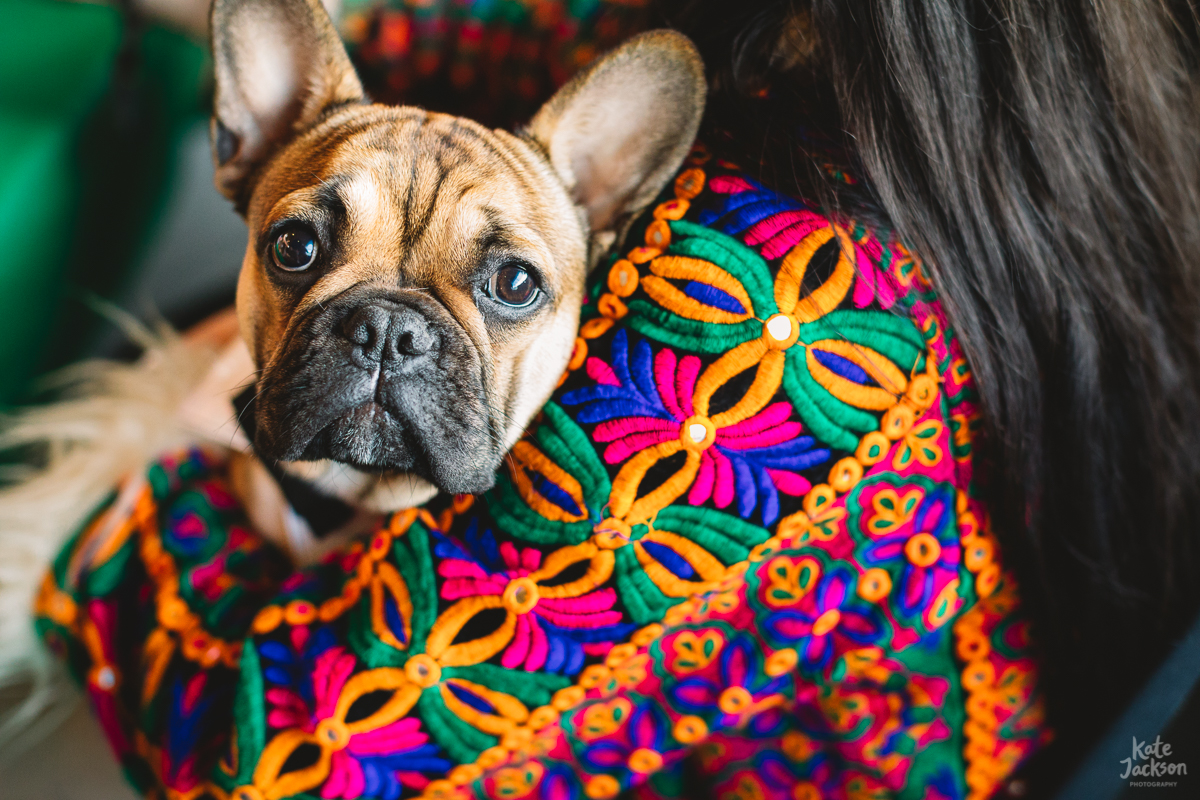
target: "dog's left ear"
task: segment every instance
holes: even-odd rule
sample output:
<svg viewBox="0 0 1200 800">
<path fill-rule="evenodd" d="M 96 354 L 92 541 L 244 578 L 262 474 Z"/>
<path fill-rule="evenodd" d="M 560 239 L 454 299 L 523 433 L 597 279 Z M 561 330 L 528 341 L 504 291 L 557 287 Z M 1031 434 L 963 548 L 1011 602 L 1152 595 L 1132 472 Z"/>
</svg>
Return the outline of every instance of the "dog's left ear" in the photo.
<svg viewBox="0 0 1200 800">
<path fill-rule="evenodd" d="M 338 34 L 320 0 L 214 0 L 211 19 L 212 47 L 216 84 L 212 136 L 217 188 L 227 197 L 242 204 L 245 179 L 285 141 L 317 120 L 331 106 L 364 101 L 364 91 Z"/>
<path fill-rule="evenodd" d="M 586 210 L 593 235 L 618 230 L 623 222 L 651 202 L 686 157 L 695 138 L 703 114 L 706 92 L 703 65 L 694 44 L 685 36 L 675 31 L 663 30 L 640 34 L 592 64 L 563 87 L 537 114 L 525 132 L 541 146 L 577 204 Z"/>
</svg>

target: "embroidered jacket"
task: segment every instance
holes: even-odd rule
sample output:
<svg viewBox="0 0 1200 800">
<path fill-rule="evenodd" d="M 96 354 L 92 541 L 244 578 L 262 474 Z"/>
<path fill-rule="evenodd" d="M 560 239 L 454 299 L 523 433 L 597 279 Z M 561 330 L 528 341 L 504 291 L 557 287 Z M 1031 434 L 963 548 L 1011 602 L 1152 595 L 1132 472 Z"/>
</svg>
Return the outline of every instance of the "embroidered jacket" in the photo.
<svg viewBox="0 0 1200 800">
<path fill-rule="evenodd" d="M 369 797 L 610 798 L 633 786 L 644 797 L 681 796 L 685 779 L 721 798 L 984 798 L 1046 737 L 1025 619 L 973 485 L 972 440 L 977 418 L 971 374 L 920 265 L 897 243 L 773 192 L 699 150 L 596 278 L 565 378 L 489 493 L 394 514 L 374 535 L 310 569 L 295 572 L 253 531 L 226 486 L 222 454 L 195 451 L 166 457 L 91 520 L 59 556 L 38 600 L 38 628 L 82 683 L 131 781 L 150 797 L 250 800 Z"/>
</svg>

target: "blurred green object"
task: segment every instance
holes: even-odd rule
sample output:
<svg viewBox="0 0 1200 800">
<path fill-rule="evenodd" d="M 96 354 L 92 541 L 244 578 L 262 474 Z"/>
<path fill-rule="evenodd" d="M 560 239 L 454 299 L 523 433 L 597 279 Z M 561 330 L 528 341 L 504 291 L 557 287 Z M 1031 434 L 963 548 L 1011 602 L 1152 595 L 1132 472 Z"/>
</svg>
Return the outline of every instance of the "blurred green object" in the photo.
<svg viewBox="0 0 1200 800">
<path fill-rule="evenodd" d="M 24 399 L 31 377 L 74 358 L 97 326 L 97 316 L 84 304 L 87 296 L 110 297 L 128 273 L 157 218 L 171 175 L 175 145 L 185 124 L 206 108 L 206 63 L 203 49 L 183 36 L 127 18 L 116 7 L 52 0 L 0 0 L 0 244 L 0 405 Z"/>
</svg>

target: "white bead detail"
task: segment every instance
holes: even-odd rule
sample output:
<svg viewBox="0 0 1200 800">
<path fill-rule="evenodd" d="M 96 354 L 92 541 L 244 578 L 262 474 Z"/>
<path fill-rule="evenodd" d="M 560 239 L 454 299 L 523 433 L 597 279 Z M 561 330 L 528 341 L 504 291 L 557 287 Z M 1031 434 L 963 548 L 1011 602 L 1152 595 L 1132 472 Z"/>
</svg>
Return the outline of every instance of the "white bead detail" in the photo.
<svg viewBox="0 0 1200 800">
<path fill-rule="evenodd" d="M 767 330 L 771 337 L 778 341 L 786 341 L 792 334 L 792 324 L 789 317 L 782 315 L 776 315 L 767 321 L 766 326 Z"/>
<path fill-rule="evenodd" d="M 707 429 L 702 423 L 693 423 L 689 425 L 688 432 L 693 441 L 697 443 L 704 441 L 708 433 Z"/>
<path fill-rule="evenodd" d="M 96 678 L 96 685 L 104 691 L 108 691 L 114 688 L 116 683 L 116 678 L 114 670 L 110 667 L 104 666 L 97 671 Z"/>
</svg>

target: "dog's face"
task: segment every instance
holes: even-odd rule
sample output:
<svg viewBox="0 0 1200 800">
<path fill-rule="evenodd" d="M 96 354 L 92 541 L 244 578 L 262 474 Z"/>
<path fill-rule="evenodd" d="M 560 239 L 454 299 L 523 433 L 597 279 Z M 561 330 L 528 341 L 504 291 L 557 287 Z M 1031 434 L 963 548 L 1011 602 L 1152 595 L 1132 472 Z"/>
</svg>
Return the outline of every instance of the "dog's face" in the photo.
<svg viewBox="0 0 1200 800">
<path fill-rule="evenodd" d="M 473 493 L 488 489 L 501 459 L 554 388 L 572 350 L 588 265 L 630 217 L 653 198 L 687 153 L 702 111 L 704 83 L 695 51 L 681 35 L 646 35 L 619 49 L 568 85 L 539 114 L 523 137 L 487 129 L 467 120 L 423 111 L 369 104 L 318 0 L 217 0 L 212 18 L 218 95 L 213 137 L 218 186 L 240 205 L 251 232 L 236 297 L 241 329 L 259 370 L 252 426 L 257 450 L 362 505 L 385 509 L 418 502 L 438 490 Z"/>
<path fill-rule="evenodd" d="M 247 211 L 251 234 L 238 290 L 239 318 L 261 372 L 256 409 L 256 445 L 265 456 L 291 461 L 333 460 L 368 473 L 414 473 L 446 491 L 475 492 L 488 488 L 497 463 L 554 386 L 566 364 L 578 319 L 587 259 L 586 224 L 553 172 L 524 141 L 458 119 L 400 107 L 356 106 L 335 114 L 285 148 L 268 166 L 254 188 Z"/>
</svg>

